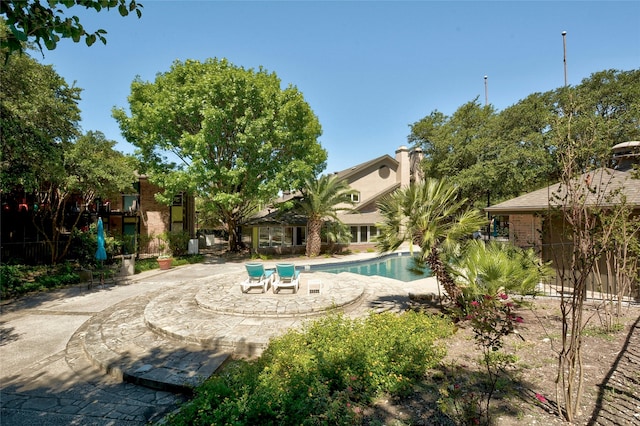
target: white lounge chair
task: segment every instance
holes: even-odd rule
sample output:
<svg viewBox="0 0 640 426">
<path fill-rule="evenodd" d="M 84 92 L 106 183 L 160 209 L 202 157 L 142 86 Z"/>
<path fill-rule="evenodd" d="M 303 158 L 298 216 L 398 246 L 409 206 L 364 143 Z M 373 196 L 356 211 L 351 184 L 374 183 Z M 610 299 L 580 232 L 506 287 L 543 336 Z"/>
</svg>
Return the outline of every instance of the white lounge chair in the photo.
<svg viewBox="0 0 640 426">
<path fill-rule="evenodd" d="M 245 280 L 240 283 L 241 289 L 243 293 L 247 293 L 252 288 L 261 287 L 264 294 L 267 291 L 273 277 L 273 270 L 265 270 L 263 263 L 246 263 L 245 265 L 248 276 Z"/>
<path fill-rule="evenodd" d="M 276 293 L 282 288 L 292 288 L 296 294 L 299 287 L 299 277 L 300 271 L 296 271 L 294 264 L 276 264 L 276 277 L 273 282 L 273 292 Z"/>
</svg>

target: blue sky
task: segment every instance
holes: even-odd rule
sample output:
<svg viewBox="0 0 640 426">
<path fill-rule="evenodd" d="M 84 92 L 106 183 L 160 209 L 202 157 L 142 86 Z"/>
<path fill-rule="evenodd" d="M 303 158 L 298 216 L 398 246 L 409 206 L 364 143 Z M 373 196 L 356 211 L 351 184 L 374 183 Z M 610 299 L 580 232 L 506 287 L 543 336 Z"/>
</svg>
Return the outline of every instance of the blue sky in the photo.
<svg viewBox="0 0 640 426">
<path fill-rule="evenodd" d="M 98 13 L 72 8 L 87 30 L 106 29 L 108 42 L 106 46 L 98 42 L 90 48 L 83 43 L 61 40 L 56 50 L 32 54 L 39 62 L 50 64 L 70 83 L 82 88 L 82 130 L 97 130 L 118 142 L 117 149 L 132 153 L 134 148 L 123 139 L 110 111 L 114 106 L 126 108 L 130 85 L 136 75 L 151 82 L 157 73 L 167 72 L 174 60 L 224 58 L 245 69 L 263 67 L 279 76 L 284 86 L 293 84 L 301 91 L 320 121 L 323 131 L 320 142 L 328 152 L 328 172 L 338 171 L 385 154 L 393 155 L 397 147 L 407 144 L 410 125 L 435 110 L 451 115 L 459 106 L 477 97 L 484 104 L 486 74 L 489 101 L 500 111 L 532 93 L 552 90 L 564 84 L 562 31 L 566 31 L 567 73 L 569 84 L 576 84 L 594 72 L 606 69 L 630 70 L 640 68 L 640 2 L 626 1 L 406 1 L 234 1 L 171 1 L 143 0 L 143 18 L 120 17 L 116 10 Z"/>
</svg>

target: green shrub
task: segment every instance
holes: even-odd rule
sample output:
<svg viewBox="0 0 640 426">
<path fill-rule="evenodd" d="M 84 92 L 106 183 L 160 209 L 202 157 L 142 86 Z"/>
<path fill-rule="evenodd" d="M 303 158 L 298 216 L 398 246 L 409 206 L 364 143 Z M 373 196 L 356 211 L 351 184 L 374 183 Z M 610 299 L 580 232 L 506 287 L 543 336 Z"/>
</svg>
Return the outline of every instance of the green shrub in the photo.
<svg viewBox="0 0 640 426">
<path fill-rule="evenodd" d="M 68 258 L 75 259 L 82 265 L 88 267 L 94 266 L 96 263 L 95 255 L 97 248 L 97 241 L 95 233 L 82 231 L 76 228 L 74 228 L 71 235 L 72 241 L 69 247 L 69 250 L 67 254 Z"/>
<path fill-rule="evenodd" d="M 35 266 L 13 265 L 4 265 L 0 266 L 0 291 L 2 299 L 13 297 L 31 292 L 57 288 L 80 282 L 80 278 L 79 274 L 75 272 L 73 266 L 67 263 L 51 266 Z"/>
<path fill-rule="evenodd" d="M 190 237 L 189 233 L 185 231 L 173 231 L 162 234 L 160 238 L 168 243 L 168 248 L 174 256 L 182 256 L 187 254 L 188 248 L 188 244 Z"/>
<path fill-rule="evenodd" d="M 363 407 L 370 403 L 374 397 L 382 393 L 399 394 L 410 389 L 414 382 L 440 361 L 445 354 L 445 349 L 435 343 L 436 339 L 450 335 L 453 331 L 453 325 L 447 320 L 414 312 L 399 314 L 385 313 L 358 320 L 352 320 L 336 314 L 308 324 L 302 331 L 291 331 L 272 341 L 259 359 L 252 361 L 237 361 L 197 389 L 195 398 L 178 413 L 170 418 L 169 424 L 182 425 L 202 424 L 265 425 L 315 425 L 319 424 L 346 425 L 358 424 L 361 420 Z"/>
<path fill-rule="evenodd" d="M 158 269 L 157 258 L 152 258 L 136 259 L 135 264 L 135 275 L 149 270 Z"/>
<path fill-rule="evenodd" d="M 158 258 L 154 257 L 152 258 L 136 259 L 135 266 L 135 274 L 159 268 L 157 260 Z M 176 257 L 173 258 L 172 267 L 190 264 L 200 263 L 204 261 L 204 256 L 199 254 L 191 255 Z"/>
<path fill-rule="evenodd" d="M 88 231 L 84 231 L 74 228 L 71 236 L 72 240 L 67 254 L 67 258 L 77 260 L 82 266 L 91 268 L 97 266 L 98 262 L 95 257 L 97 246 L 97 224 L 91 224 Z M 123 242 L 107 234 L 105 236 L 105 250 L 107 254 L 107 260 L 112 261 L 113 257 L 121 253 Z"/>
<path fill-rule="evenodd" d="M 507 243 L 492 241 L 487 244 L 482 241 L 475 240 L 468 243 L 463 255 L 453 260 L 452 265 L 453 272 L 457 282 L 462 287 L 465 300 L 469 302 L 486 294 L 495 295 L 501 292 L 509 294 L 530 295 L 536 295 L 537 285 L 548 277 L 551 271 L 548 265 L 541 262 L 535 253 L 533 249 L 524 250 Z"/>
<path fill-rule="evenodd" d="M 6 299 L 10 297 L 15 294 L 16 290 L 21 286 L 23 276 L 22 267 L 19 265 L 0 265 L 0 295 L 2 299 Z"/>
</svg>

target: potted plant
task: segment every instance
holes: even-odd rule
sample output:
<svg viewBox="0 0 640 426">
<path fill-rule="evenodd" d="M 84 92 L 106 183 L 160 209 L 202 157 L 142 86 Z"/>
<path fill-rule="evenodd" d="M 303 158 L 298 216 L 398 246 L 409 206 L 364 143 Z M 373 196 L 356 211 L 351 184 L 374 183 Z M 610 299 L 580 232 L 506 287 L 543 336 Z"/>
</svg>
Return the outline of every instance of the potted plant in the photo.
<svg viewBox="0 0 640 426">
<path fill-rule="evenodd" d="M 160 269 L 163 270 L 167 270 L 171 268 L 173 259 L 171 255 L 169 254 L 163 254 L 158 257 L 157 261 Z"/>
<path fill-rule="evenodd" d="M 164 243 L 160 243 L 159 248 L 161 253 L 158 257 L 157 260 L 160 270 L 167 270 L 171 268 L 173 259 L 171 251 L 167 249 L 167 245 Z"/>
</svg>

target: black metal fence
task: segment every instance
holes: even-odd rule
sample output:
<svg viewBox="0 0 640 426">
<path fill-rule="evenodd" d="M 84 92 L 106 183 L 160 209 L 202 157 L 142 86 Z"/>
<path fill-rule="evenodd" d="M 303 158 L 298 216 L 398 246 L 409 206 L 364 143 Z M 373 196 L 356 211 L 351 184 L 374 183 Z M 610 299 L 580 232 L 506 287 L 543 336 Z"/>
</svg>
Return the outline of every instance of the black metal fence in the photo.
<svg viewBox="0 0 640 426">
<path fill-rule="evenodd" d="M 0 263 L 5 264 L 17 264 L 36 265 L 51 264 L 52 258 L 51 245 L 45 241 L 26 241 L 24 242 L 2 242 L 0 249 Z M 146 258 L 151 257 L 156 257 L 162 254 L 170 253 L 170 248 L 168 243 L 159 237 L 155 237 L 150 239 L 146 239 L 142 245 L 140 242 L 131 242 L 130 246 L 121 246 L 122 253 L 114 253 L 114 255 L 125 254 L 133 254 L 131 248 L 140 257 Z M 57 243 L 57 253 L 62 253 L 67 243 L 66 238 Z M 65 260 L 75 260 L 74 250 L 71 249 Z M 187 253 L 187 246 L 185 245 L 183 252 Z"/>
<path fill-rule="evenodd" d="M 39 242 L 30 242 L 2 243 L 0 251 L 0 259 L 3 264 L 26 264 L 30 265 L 49 264 L 52 258 L 51 245 L 43 240 Z M 62 251 L 67 241 L 58 241 L 57 246 L 58 252 Z"/>
<path fill-rule="evenodd" d="M 586 298 L 598 300 L 616 300 L 620 295 L 624 301 L 640 302 L 640 287 L 636 281 L 626 288 L 620 288 L 615 281 L 606 275 L 599 277 L 591 272 L 587 278 L 586 287 Z M 573 289 L 570 279 L 562 280 L 562 275 L 556 270 L 556 275 L 546 282 L 540 283 L 538 290 L 543 294 L 549 296 L 561 296 L 563 292 L 565 295 L 571 293 Z M 570 277 L 571 271 L 563 271 L 565 277 Z"/>
<path fill-rule="evenodd" d="M 635 274 L 630 274 L 624 279 L 618 276 L 613 266 L 607 263 L 602 256 L 586 277 L 586 297 L 590 299 L 615 300 L 620 296 L 623 300 L 640 302 L 640 264 L 635 265 Z M 580 271 L 569 269 L 572 247 L 570 243 L 543 244 L 541 256 L 543 261 L 550 263 L 555 275 L 546 282 L 540 284 L 540 291 L 546 295 L 555 296 L 572 292 L 573 288 L 574 274 L 578 279 Z"/>
</svg>

